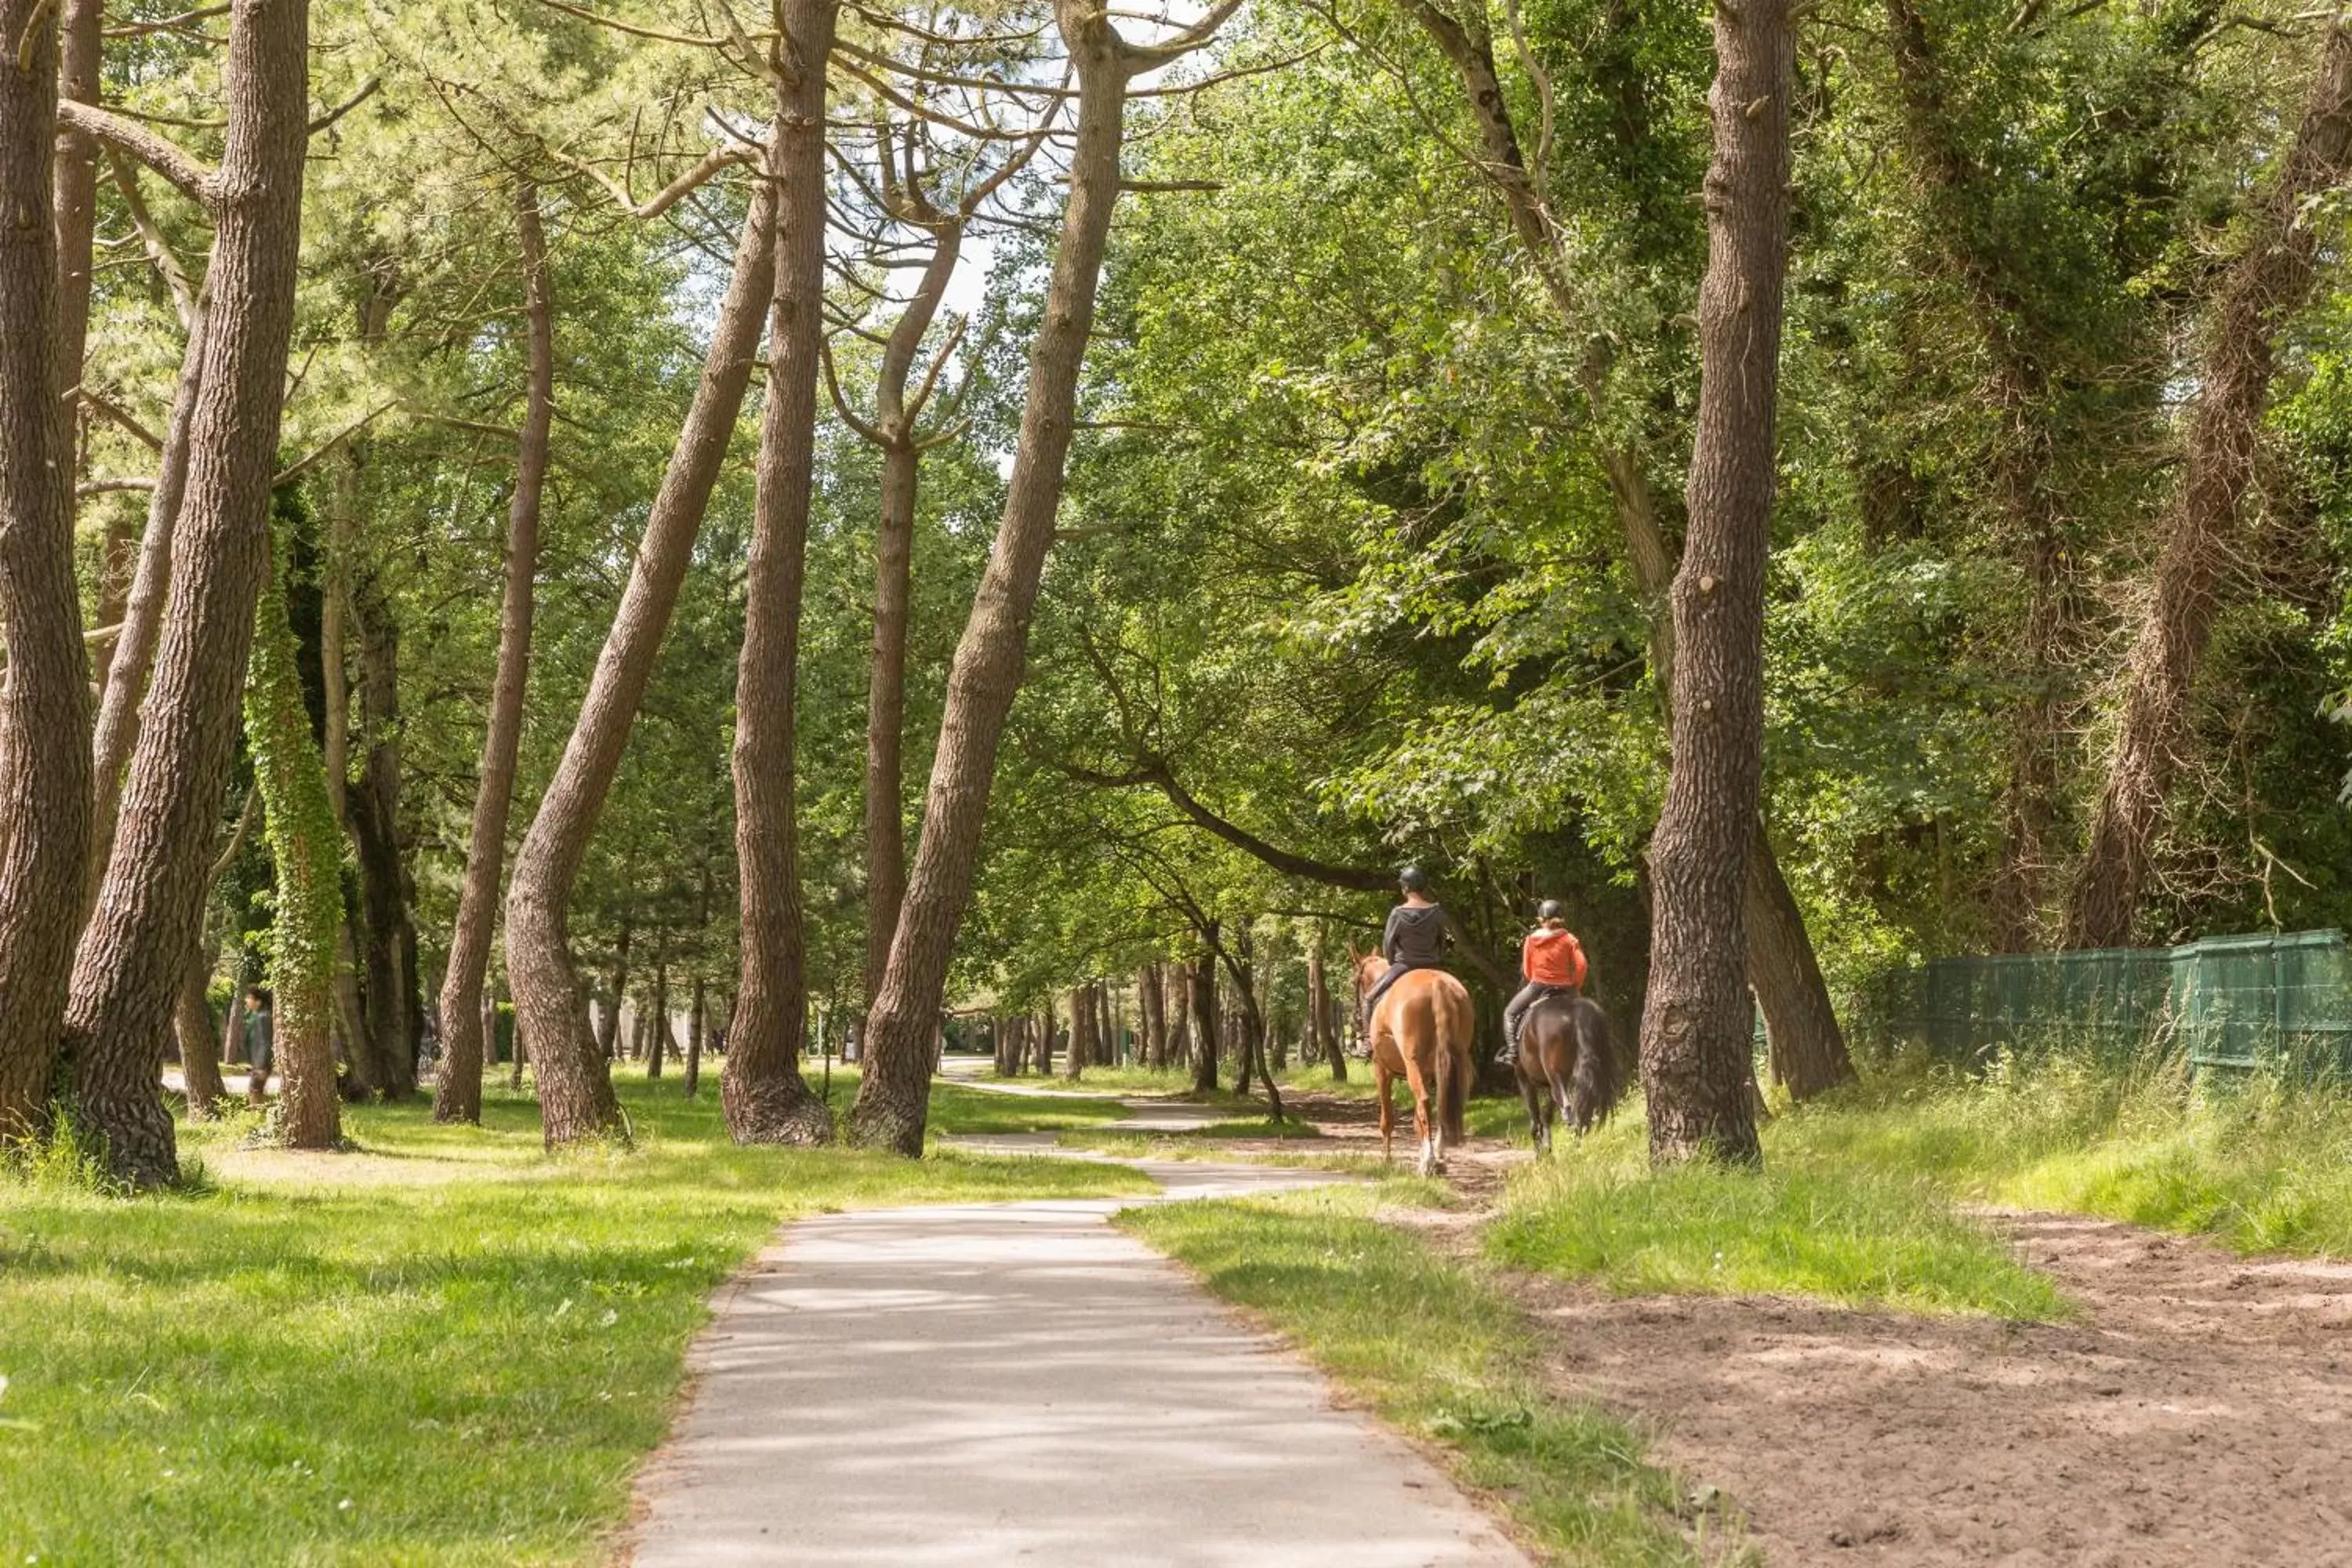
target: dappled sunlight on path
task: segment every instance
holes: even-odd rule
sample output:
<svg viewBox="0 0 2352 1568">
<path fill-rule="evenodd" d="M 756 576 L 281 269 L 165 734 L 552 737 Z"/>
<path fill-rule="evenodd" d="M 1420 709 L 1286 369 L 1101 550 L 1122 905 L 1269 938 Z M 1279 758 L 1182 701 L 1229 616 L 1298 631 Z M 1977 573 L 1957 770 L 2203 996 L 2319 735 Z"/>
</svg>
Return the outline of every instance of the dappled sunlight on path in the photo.
<svg viewBox="0 0 2352 1568">
<path fill-rule="evenodd" d="M 672 1440 L 641 1481 L 637 1568 L 739 1564 L 1156 1564 L 1303 1568 L 1500 1568 L 1527 1561 L 1438 1469 L 1365 1415 L 1338 1409 L 1322 1377 L 1218 1307 L 1180 1269 L 1107 1224 L 1116 1200 L 919 1207 L 822 1216 L 797 1224 L 730 1288 L 691 1361 L 698 1389 Z M 1171 1162 L 1139 1162 L 1175 1198 L 1283 1192 L 1329 1179 L 1303 1173 Z"/>
</svg>

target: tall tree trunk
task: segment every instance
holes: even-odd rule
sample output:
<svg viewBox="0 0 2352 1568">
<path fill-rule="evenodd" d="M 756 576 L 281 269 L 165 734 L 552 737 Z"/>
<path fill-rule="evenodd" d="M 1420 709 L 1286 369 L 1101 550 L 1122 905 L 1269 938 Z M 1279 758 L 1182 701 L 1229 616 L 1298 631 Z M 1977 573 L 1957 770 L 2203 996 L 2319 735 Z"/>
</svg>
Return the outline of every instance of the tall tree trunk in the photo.
<svg viewBox="0 0 2352 1568">
<path fill-rule="evenodd" d="M 99 147 L 86 132 L 61 123 L 54 131 L 52 201 L 57 276 L 57 373 L 68 419 L 74 417 L 84 363 L 92 286 Z M 47 85 L 49 68 L 56 68 L 55 89 L 59 98 L 95 106 L 102 94 L 103 0 L 64 0 L 56 68 L 34 64 L 32 76 Z M 30 5 L 14 16 L 19 25 L 5 37 L 22 41 L 24 21 L 39 8 Z M 33 187 L 12 184 L 29 202 L 38 199 Z"/>
<path fill-rule="evenodd" d="M 1055 1025 L 1051 995 L 1049 992 L 1034 1022 L 1036 1032 L 1035 1057 L 1036 1070 L 1041 1077 L 1051 1077 L 1054 1070 Z"/>
<path fill-rule="evenodd" d="M 332 1149 L 340 1139 L 340 1107 L 331 1047 L 336 931 L 342 917 L 340 841 L 321 756 L 312 734 L 296 663 L 296 647 L 281 584 L 274 578 L 260 595 L 245 702 L 245 728 L 265 806 L 267 833 L 277 869 L 270 980 L 274 999 L 274 1052 L 282 1084 L 277 1135 L 290 1148 Z"/>
<path fill-rule="evenodd" d="M 79 390 L 85 367 L 93 274 L 98 164 L 96 142 L 83 131 L 59 122 L 54 135 L 52 208 L 57 274 L 57 372 L 67 426 L 66 450 L 75 458 L 82 416 Z M 61 99 L 95 105 L 102 97 L 103 0 L 63 0 L 57 90 Z M 129 579 L 130 535 L 119 511 L 110 514 L 101 545 L 96 626 L 119 626 Z M 102 688 L 116 644 L 100 640 L 90 652 L 96 679 Z M 21 31 L 6 35 L 21 40 Z"/>
<path fill-rule="evenodd" d="M 121 821 L 93 918 L 77 953 L 64 1033 L 83 1118 L 106 1141 L 110 1169 L 142 1184 L 173 1181 L 178 1170 L 172 1124 L 157 1092 L 157 1058 L 203 910 L 203 875 L 231 757 L 238 694 L 268 560 L 268 517 L 299 258 L 300 201 L 308 119 L 308 0 L 234 0 L 224 80 L 227 129 L 215 187 L 217 225 L 207 289 L 212 304 L 191 430 L 185 495 L 173 534 L 169 602 L 140 737 L 131 760 Z"/>
<path fill-rule="evenodd" d="M 670 1033 L 668 1014 L 669 1002 L 667 957 L 656 959 L 651 1026 L 647 1039 L 647 1080 L 658 1080 L 663 1075 L 666 1056 L 670 1041 Z"/>
<path fill-rule="evenodd" d="M 569 903 L 586 849 L 611 786 L 681 585 L 702 516 L 727 450 L 759 345 L 773 278 L 775 199 L 768 180 L 758 181 L 730 280 L 691 410 L 648 517 L 631 575 L 565 752 L 517 858 L 507 904 L 507 967 L 520 1028 L 532 1052 L 546 1142 L 551 1148 L 622 1131 L 622 1122 L 604 1058 L 591 1030 L 568 936 Z"/>
<path fill-rule="evenodd" d="M 1166 1042 L 1167 1056 L 1159 1065 L 1164 1068 L 1179 1061 L 1180 1054 L 1188 1052 L 1192 1022 L 1192 988 L 1189 967 L 1183 962 L 1171 959 L 1160 963 L 1162 984 L 1170 998 L 1168 1032 Z M 1181 1058 L 1189 1064 L 1189 1056 Z"/>
<path fill-rule="evenodd" d="M 1528 167 L 1494 58 L 1491 39 L 1475 8 L 1465 24 L 1428 0 L 1403 0 L 1406 7 L 1457 69 L 1486 155 L 1476 164 L 1502 198 L 1516 236 L 1533 266 L 1563 327 L 1591 346 L 1578 371 L 1581 392 L 1597 426 L 1622 426 L 1611 414 L 1608 338 L 1591 331 L 1593 312 L 1578 297 L 1557 236 L 1562 235 Z M 1792 1058 L 1822 1067 L 1804 1075 L 1810 1088 L 1791 1098 L 1806 1099 L 1817 1079 L 1825 1086 L 1853 1078 L 1850 1057 L 1798 906 L 1774 858 L 1748 858 L 1744 905 L 1767 923 L 1749 926 L 1745 961 L 1748 978 L 1770 1034 Z M 1643 453 L 1637 445 L 1604 444 L 1599 457 L 1626 548 L 1626 561 L 1646 608 L 1653 678 L 1666 700 L 1671 727 L 1675 627 L 1670 598 L 1677 565 L 1675 550 L 1661 524 Z M 1784 962 L 1800 948 L 1807 955 L 1801 964 Z"/>
<path fill-rule="evenodd" d="M 600 1058 L 608 1061 L 616 1059 L 625 1044 L 620 1034 L 620 1018 L 630 974 L 629 961 L 634 931 L 634 908 L 625 905 L 620 916 L 607 982 L 607 999 L 603 1007 L 594 1037 L 594 1048 Z"/>
<path fill-rule="evenodd" d="M 1215 957 L 1213 946 L 1184 967 L 1192 1029 L 1192 1061 L 1194 1093 L 1210 1093 L 1217 1089 L 1222 1032 L 1215 976 Z"/>
<path fill-rule="evenodd" d="M 206 992 L 210 967 L 205 961 L 201 941 L 191 958 L 174 1012 L 174 1036 L 178 1047 L 188 1119 L 193 1121 L 213 1120 L 225 1091 Z"/>
<path fill-rule="evenodd" d="M 0 692 L 0 1144 L 38 1133 L 51 1085 L 72 952 L 89 821 L 87 669 L 73 566 L 71 426 L 59 395 L 57 259 L 49 216 L 58 65 L 56 22 L 39 0 L 0 0 L 0 628 L 4 628 L 8 668 Z"/>
<path fill-rule="evenodd" d="M 690 1100 L 698 1097 L 701 1061 L 707 1028 L 707 986 L 705 977 L 698 971 L 693 979 L 683 1078 L 684 1097 Z"/>
<path fill-rule="evenodd" d="M 1793 48 L 1786 0 L 1749 0 L 1714 12 L 1717 71 L 1709 97 L 1715 143 L 1704 187 L 1710 254 L 1700 299 L 1701 378 L 1696 437 L 1687 486 L 1688 532 L 1674 591 L 1674 758 L 1665 805 L 1651 847 L 1654 942 L 1641 1047 L 1653 1160 L 1665 1163 L 1703 1155 L 1729 1162 L 1760 1162 L 1754 1111 L 1744 896 L 1756 837 L 1761 780 L 1763 607 L 1776 474 L 1777 385 L 1789 212 L 1789 94 Z"/>
<path fill-rule="evenodd" d="M 1798 1104 L 1854 1078 L 1818 962 L 1760 816 L 1753 823 L 1750 870 L 1742 882 L 1746 972 L 1766 1021 L 1769 1066 L 1774 1078 Z"/>
<path fill-rule="evenodd" d="M 94 906 L 112 851 L 126 765 L 138 738 L 140 714 L 162 629 L 170 581 L 175 529 L 185 489 L 192 430 L 205 356 L 206 312 L 200 308 L 192 319 L 137 563 L 105 678 L 93 737 L 93 805 L 85 910 Z"/>
<path fill-rule="evenodd" d="M 1137 973 L 1138 1050 L 1139 1062 L 1146 1067 L 1156 1068 L 1164 1063 L 1166 1021 L 1164 1001 L 1160 989 L 1158 963 L 1143 964 Z"/>
<path fill-rule="evenodd" d="M 1133 64 L 1100 11 L 1082 11 L 1078 0 L 1057 0 L 1057 17 L 1078 79 L 1077 121 L 1070 166 L 1070 192 L 1039 331 L 1033 344 L 1022 426 L 999 529 L 953 665 L 922 820 L 922 829 L 883 985 L 868 1015 L 866 1069 L 850 1116 L 850 1135 L 859 1142 L 919 1155 L 928 1110 L 929 1036 L 940 1007 L 950 952 L 971 893 L 1002 732 L 1024 672 L 1028 629 L 1063 489 L 1080 367 L 1092 328 L 1098 279 L 1117 197 L 1127 83 Z"/>
<path fill-rule="evenodd" d="M 882 462 L 877 535 L 874 628 L 869 683 L 865 816 L 866 879 L 866 934 L 864 999 L 869 1011 L 880 989 L 904 892 L 906 875 L 903 833 L 903 741 L 905 670 L 909 618 L 911 551 L 919 493 L 921 445 L 915 424 L 921 407 L 908 405 L 907 389 L 919 351 L 952 279 L 960 258 L 962 224 L 960 216 L 935 226 L 933 251 L 921 278 L 887 340 L 877 380 L 875 436 L 881 438 Z"/>
<path fill-rule="evenodd" d="M 2094 811 L 2086 856 L 2072 891 L 2068 935 L 2071 947 L 2114 947 L 2129 942 L 2171 782 L 2189 742 L 2189 710 L 2197 675 L 2222 596 L 2247 490 L 2251 488 L 2274 365 L 2274 339 L 2310 295 L 2324 225 L 2305 208 L 2342 181 L 2352 160 L 2352 32 L 2338 20 L 2330 26 L 2323 58 L 2292 147 L 2253 206 L 2245 247 L 2226 269 L 2206 324 L 2196 403 L 2187 423 L 2183 473 L 2168 512 L 2145 615 L 2126 662 L 2125 701 L 2105 784 Z"/>
<path fill-rule="evenodd" d="M 527 351 L 526 408 L 518 440 L 518 471 L 509 507 L 496 666 L 460 900 L 441 994 L 443 1059 L 436 1083 L 434 1114 L 436 1121 L 479 1123 L 485 1043 L 478 1023 L 502 872 L 530 665 L 541 503 L 550 459 L 554 381 L 554 306 L 537 184 L 519 180 L 515 195 L 519 247 L 523 274 Z"/>
<path fill-rule="evenodd" d="M 1077 1082 L 1091 1056 L 1090 1037 L 1092 1018 L 1086 988 L 1080 985 L 1068 992 L 1068 1006 L 1070 1020 L 1069 1042 L 1066 1057 L 1066 1079 Z"/>
<path fill-rule="evenodd" d="M 415 941 L 406 895 L 408 881 L 399 834 L 400 763 L 396 620 L 373 576 L 362 578 L 352 601 L 360 652 L 362 737 L 365 747 L 361 778 L 347 795 L 344 816 L 356 852 L 362 906 L 359 931 L 363 963 L 362 1024 L 367 1033 L 378 1092 L 388 1101 L 405 1100 L 415 1094 L 418 1040 L 410 1031 L 411 997 L 415 983 L 404 958 Z"/>
<path fill-rule="evenodd" d="M 770 371 L 761 434 L 736 696 L 738 721 L 733 757 L 742 957 L 734 1027 L 720 1085 L 726 1124 L 737 1143 L 815 1144 L 833 1138 L 832 1113 L 800 1075 L 807 1017 L 806 957 L 798 869 L 795 747 L 799 646 L 807 536 L 814 487 L 817 380 L 824 335 L 826 76 L 839 0 L 783 0 L 778 16 L 783 38 L 772 58 L 778 79 L 772 169 L 778 205 L 772 303 Z"/>
</svg>

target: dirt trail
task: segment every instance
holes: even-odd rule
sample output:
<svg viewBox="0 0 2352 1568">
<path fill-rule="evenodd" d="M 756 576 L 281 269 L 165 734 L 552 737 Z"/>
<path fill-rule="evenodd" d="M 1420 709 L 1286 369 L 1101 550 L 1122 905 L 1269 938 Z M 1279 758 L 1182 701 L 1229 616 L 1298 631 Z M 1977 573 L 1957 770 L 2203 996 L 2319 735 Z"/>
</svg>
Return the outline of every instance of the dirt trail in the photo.
<svg viewBox="0 0 2352 1568">
<path fill-rule="evenodd" d="M 2205 1244 L 2076 1215 L 2001 1215 L 2030 1264 L 2054 1276 L 2084 1310 L 2074 1323 L 2045 1327 L 1964 1319 L 1895 1318 L 1776 1300 L 1617 1299 L 1557 1281 L 1519 1279 L 1524 1303 L 1559 1331 L 1553 1376 L 1565 1394 L 1595 1396 L 1656 1428 L 1662 1457 L 1738 1502 L 1770 1563 L 2047 1568 L 2352 1564 L 2352 1264 L 2297 1259 L 2240 1259 Z"/>
</svg>

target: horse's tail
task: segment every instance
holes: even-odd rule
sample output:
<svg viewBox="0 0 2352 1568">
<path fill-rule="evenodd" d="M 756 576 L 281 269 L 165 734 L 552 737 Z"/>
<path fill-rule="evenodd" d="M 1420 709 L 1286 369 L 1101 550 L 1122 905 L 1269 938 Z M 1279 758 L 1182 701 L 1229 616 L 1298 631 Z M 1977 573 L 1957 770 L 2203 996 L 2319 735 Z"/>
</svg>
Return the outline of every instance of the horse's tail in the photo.
<svg viewBox="0 0 2352 1568">
<path fill-rule="evenodd" d="M 1466 1143 L 1465 1103 L 1470 1069 L 1475 1067 L 1468 994 L 1455 981 L 1449 994 L 1443 992 L 1433 997 L 1433 1068 L 1435 1104 L 1433 1108 L 1442 1145 Z"/>
<path fill-rule="evenodd" d="M 1606 1121 L 1623 1090 L 1608 1017 L 1598 1004 L 1580 996 L 1571 1005 L 1571 1031 L 1576 1048 L 1573 1084 L 1572 1114 L 1579 1128 Z"/>
</svg>

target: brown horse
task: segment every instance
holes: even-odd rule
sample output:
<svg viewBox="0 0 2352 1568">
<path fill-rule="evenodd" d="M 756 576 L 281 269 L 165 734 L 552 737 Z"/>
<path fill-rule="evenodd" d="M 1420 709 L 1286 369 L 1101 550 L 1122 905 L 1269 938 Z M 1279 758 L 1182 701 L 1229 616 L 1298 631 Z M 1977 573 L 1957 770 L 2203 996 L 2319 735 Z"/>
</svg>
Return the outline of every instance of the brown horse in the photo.
<svg viewBox="0 0 2352 1568">
<path fill-rule="evenodd" d="M 1370 1042 L 1384 1161 L 1391 1158 L 1394 1112 L 1391 1097 L 1393 1079 L 1403 1076 L 1413 1099 L 1415 1131 L 1420 1147 L 1417 1168 L 1423 1176 L 1443 1172 L 1444 1149 L 1466 1142 L 1463 1110 L 1475 1075 L 1472 1000 L 1460 980 L 1441 969 L 1412 970 L 1399 978 L 1380 999 L 1370 1019 Z M 1386 971 L 1387 962 L 1374 953 L 1355 956 L 1357 995 L 1360 1000 Z"/>
<path fill-rule="evenodd" d="M 1580 994 L 1556 994 L 1538 999 L 1523 1018 L 1516 1063 L 1517 1077 L 1528 1114 L 1533 1142 L 1538 1153 L 1550 1152 L 1554 1118 L 1565 1114 L 1580 1137 L 1607 1118 L 1622 1093 L 1622 1086 L 1607 1016 L 1598 1004 Z"/>
</svg>

